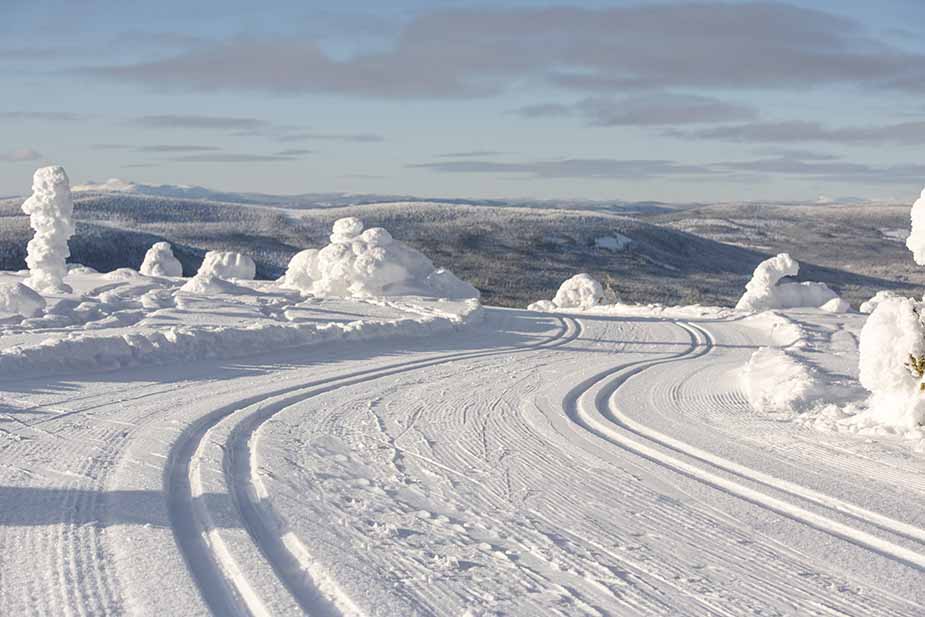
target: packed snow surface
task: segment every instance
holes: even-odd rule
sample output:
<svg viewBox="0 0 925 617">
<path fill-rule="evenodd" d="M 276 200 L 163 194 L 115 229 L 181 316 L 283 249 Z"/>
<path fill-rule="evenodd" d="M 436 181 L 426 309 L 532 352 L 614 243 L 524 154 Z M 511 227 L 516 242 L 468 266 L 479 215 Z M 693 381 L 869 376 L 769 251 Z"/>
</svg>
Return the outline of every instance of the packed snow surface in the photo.
<svg viewBox="0 0 925 617">
<path fill-rule="evenodd" d="M 551 302 L 543 300 L 532 303 L 528 306 L 528 310 L 541 311 L 549 311 L 557 309 L 568 309 L 575 308 L 586 309 L 599 305 L 603 297 L 603 289 L 600 283 L 587 273 L 581 273 L 571 277 L 562 283 Z"/>
<path fill-rule="evenodd" d="M 146 253 L 143 262 L 140 268 L 140 273 L 149 276 L 178 277 L 182 276 L 183 272 L 181 263 L 173 254 L 171 245 L 167 242 L 156 242 Z"/>
<path fill-rule="evenodd" d="M 382 228 L 365 229 L 362 221 L 354 216 L 337 220 L 333 226 L 329 244 L 318 251 L 309 249 L 296 254 L 292 259 L 283 280 L 284 286 L 319 297 L 359 297 L 409 295 L 433 296 L 454 299 L 479 298 L 479 292 L 471 285 L 461 280 L 448 270 L 435 268 L 434 264 L 420 252 L 394 239 L 388 231 Z"/>
<path fill-rule="evenodd" d="M 35 234 L 28 244 L 26 261 L 30 272 L 28 285 L 40 292 L 52 292 L 69 291 L 63 281 L 67 273 L 66 259 L 69 255 L 68 240 L 74 234 L 73 205 L 68 177 L 62 166 L 53 166 L 38 169 L 33 176 L 33 195 L 23 203 L 22 209 L 30 218 L 30 224 Z"/>
<path fill-rule="evenodd" d="M 233 279 L 252 280 L 256 277 L 256 265 L 252 258 L 239 253 L 226 251 L 208 251 L 198 271 L 196 276 L 211 276 L 227 280 Z"/>
<path fill-rule="evenodd" d="M 818 307 L 838 297 L 826 284 L 815 282 L 781 282 L 783 278 L 795 276 L 799 273 L 799 263 L 788 254 L 782 253 L 774 257 L 764 261 L 757 266 L 750 281 L 746 285 L 746 292 L 740 299 L 736 307 L 740 310 L 758 311 L 781 308 Z"/>
<path fill-rule="evenodd" d="M 45 299 L 31 288 L 18 282 L 0 284 L 0 313 L 8 313 L 25 317 L 36 317 L 42 313 L 46 305 Z"/>
<path fill-rule="evenodd" d="M 911 233 L 906 240 L 906 245 L 913 254 L 914 261 L 920 265 L 925 265 L 925 189 L 923 189 L 920 197 L 914 202 L 911 212 Z"/>
</svg>

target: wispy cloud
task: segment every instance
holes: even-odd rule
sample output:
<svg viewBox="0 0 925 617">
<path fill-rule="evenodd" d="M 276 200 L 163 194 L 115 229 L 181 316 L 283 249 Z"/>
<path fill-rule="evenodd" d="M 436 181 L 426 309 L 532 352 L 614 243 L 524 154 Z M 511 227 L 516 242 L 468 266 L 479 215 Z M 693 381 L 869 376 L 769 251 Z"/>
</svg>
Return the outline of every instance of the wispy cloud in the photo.
<svg viewBox="0 0 925 617">
<path fill-rule="evenodd" d="M 277 136 L 277 140 L 284 143 L 312 141 L 325 141 L 359 143 L 373 143 L 385 141 L 384 137 L 380 135 L 372 133 L 328 133 L 306 132 L 294 132 L 292 133 L 284 133 Z"/>
<path fill-rule="evenodd" d="M 200 91 L 237 90 L 284 92 L 317 92 L 393 98 L 453 98 L 495 95 L 529 79 L 539 79 L 579 92 L 612 93 L 638 89 L 708 88 L 723 89 L 794 89 L 829 84 L 859 85 L 868 88 L 925 92 L 925 56 L 877 39 L 861 22 L 827 11 L 776 3 L 676 2 L 597 9 L 566 7 L 444 10 L 418 14 L 396 33 L 393 44 L 344 59 L 328 55 L 316 41 L 304 36 L 236 36 L 152 61 L 89 67 L 83 72 L 109 79 Z"/>
<path fill-rule="evenodd" d="M 268 155 L 244 153 L 217 153 L 213 154 L 199 154 L 171 157 L 167 160 L 174 162 L 193 163 L 254 163 L 295 161 L 298 157 L 279 155 Z"/>
<path fill-rule="evenodd" d="M 5 112 L 0 112 L 0 121 L 14 121 L 18 122 L 27 121 L 52 122 L 58 122 L 65 123 L 83 121 L 86 117 L 80 114 L 65 112 L 20 111 L 7 111 Z"/>
<path fill-rule="evenodd" d="M 268 123 L 253 117 L 239 117 L 184 114 L 167 114 L 165 115 L 149 115 L 136 118 L 131 122 L 137 125 L 149 128 L 157 128 L 161 129 L 174 128 L 201 130 L 216 130 L 220 131 L 241 130 L 256 130 L 266 128 Z"/>
<path fill-rule="evenodd" d="M 505 152 L 488 150 L 474 150 L 470 151 L 454 152 L 438 154 L 435 157 L 442 158 L 469 158 L 476 157 L 497 156 L 506 154 Z"/>
<path fill-rule="evenodd" d="M 134 149 L 136 152 L 155 153 L 172 153 L 195 152 L 217 151 L 222 149 L 218 147 L 203 145 L 177 145 L 163 144 L 161 145 L 153 145 L 141 146 Z"/>
<path fill-rule="evenodd" d="M 615 179 L 713 173 L 711 169 L 705 166 L 686 164 L 664 160 L 624 160 L 604 158 L 593 159 L 566 159 L 524 162 L 504 162 L 477 160 L 464 160 L 411 164 L 409 168 L 417 168 L 446 173 L 480 173 L 525 174 L 543 178 L 584 178 Z"/>
<path fill-rule="evenodd" d="M 314 150 L 306 149 L 287 149 L 274 153 L 278 156 L 296 157 L 311 154 L 315 152 Z"/>
<path fill-rule="evenodd" d="M 706 139 L 734 142 L 767 143 L 798 143 L 811 142 L 866 145 L 888 144 L 901 145 L 916 145 L 925 144 L 925 121 L 906 122 L 881 125 L 828 127 L 818 122 L 808 121 L 788 121 L 784 122 L 761 122 L 714 127 L 692 130 L 670 129 L 664 133 L 669 136 L 685 138 Z"/>
<path fill-rule="evenodd" d="M 750 106 L 732 103 L 706 96 L 660 92 L 645 95 L 616 99 L 605 97 L 590 97 L 569 105 L 553 103 L 530 105 L 513 111 L 519 115 L 530 118 L 557 116 L 579 116 L 588 126 L 660 126 L 738 121 L 757 117 L 757 110 Z"/>
</svg>

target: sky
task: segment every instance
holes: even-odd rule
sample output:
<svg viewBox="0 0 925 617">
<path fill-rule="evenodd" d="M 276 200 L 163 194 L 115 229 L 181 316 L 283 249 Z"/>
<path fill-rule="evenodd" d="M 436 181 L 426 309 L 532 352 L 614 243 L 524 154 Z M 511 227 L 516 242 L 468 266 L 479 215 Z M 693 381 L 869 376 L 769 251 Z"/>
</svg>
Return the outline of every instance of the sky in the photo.
<svg viewBox="0 0 925 617">
<path fill-rule="evenodd" d="M 380 193 L 439 197 L 689 201 L 806 200 L 851 196 L 912 202 L 925 184 L 925 5 L 921 0 L 818 0 L 811 3 L 563 0 L 556 2 L 399 0 L 342 2 L 209 0 L 138 3 L 110 0 L 0 0 L 0 196 L 28 193 L 36 166 L 63 164 L 74 183 L 120 179 L 151 184 L 199 185 L 222 190 L 281 194 L 335 192 Z"/>
</svg>

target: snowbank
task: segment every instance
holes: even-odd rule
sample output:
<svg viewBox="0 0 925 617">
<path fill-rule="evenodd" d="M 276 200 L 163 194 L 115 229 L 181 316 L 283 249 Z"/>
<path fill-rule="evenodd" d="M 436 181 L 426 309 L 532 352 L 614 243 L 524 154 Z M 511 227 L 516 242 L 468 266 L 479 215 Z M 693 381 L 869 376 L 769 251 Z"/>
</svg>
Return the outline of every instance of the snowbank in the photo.
<svg viewBox="0 0 925 617">
<path fill-rule="evenodd" d="M 813 282 L 796 283 L 792 282 L 779 282 L 784 278 L 797 275 L 799 271 L 799 263 L 788 254 L 782 253 L 759 264 L 755 270 L 752 279 L 746 284 L 746 292 L 740 299 L 736 306 L 737 310 L 759 311 L 778 308 L 819 307 L 833 299 L 838 298 L 837 294 L 823 283 Z"/>
<path fill-rule="evenodd" d="M 923 189 L 921 195 L 914 203 L 911 210 L 911 233 L 906 241 L 907 248 L 912 251 L 915 262 L 920 265 L 925 265 L 925 189 Z"/>
<path fill-rule="evenodd" d="M 73 333 L 65 338 L 47 341 L 36 345 L 14 347 L 0 351 L 0 374 L 3 378 L 59 372 L 111 369 L 148 364 L 165 364 L 212 358 L 233 358 L 292 347 L 384 338 L 390 336 L 419 336 L 452 330 L 480 321 L 483 311 L 477 300 L 471 299 L 425 315 L 418 314 L 403 318 L 383 320 L 360 320 L 347 323 L 264 323 L 247 326 L 179 326 L 160 331 L 142 331 L 126 334 L 96 336 L 84 333 Z"/>
<path fill-rule="evenodd" d="M 898 297 L 896 293 L 888 290 L 883 290 L 878 292 L 871 298 L 860 305 L 859 309 L 861 313 L 869 314 L 873 312 L 879 304 L 888 299 L 894 298 Z"/>
<path fill-rule="evenodd" d="M 859 346 L 859 375 L 861 383 L 871 394 L 867 416 L 882 424 L 897 428 L 910 428 L 925 423 L 925 394 L 922 376 L 917 374 L 910 365 L 910 357 L 925 357 L 925 326 L 921 316 L 922 305 L 912 299 L 897 297 L 883 300 L 870 315 L 861 331 Z"/>
<path fill-rule="evenodd" d="M 283 286 L 317 296 L 356 297 L 414 295 L 455 299 L 478 298 L 480 294 L 475 288 L 444 269 L 436 269 L 431 261 L 420 252 L 396 240 L 383 228 L 364 229 L 363 222 L 354 216 L 335 221 L 330 238 L 330 244 L 317 251 L 309 250 L 300 252 L 291 260 L 283 281 Z"/>
<path fill-rule="evenodd" d="M 44 298 L 32 289 L 21 283 L 15 282 L 0 285 L 0 313 L 7 313 L 20 315 L 24 317 L 36 317 L 42 313 L 46 305 Z"/>
<path fill-rule="evenodd" d="M 29 268 L 30 274 L 27 284 L 38 292 L 67 293 L 70 289 L 63 281 L 67 273 L 66 259 L 69 255 L 68 240 L 74 233 L 73 206 L 68 177 L 63 168 L 59 166 L 52 166 L 38 169 L 33 176 L 33 195 L 23 203 L 22 209 L 30 218 L 30 225 L 35 232 L 28 244 L 26 262 Z"/>
<path fill-rule="evenodd" d="M 835 297 L 818 307 L 822 310 L 831 313 L 847 313 L 852 311 L 852 308 L 849 302 L 839 297 Z"/>
<path fill-rule="evenodd" d="M 550 311 L 559 308 L 580 308 L 584 309 L 599 305 L 603 297 L 603 289 L 600 283 L 586 273 L 580 273 L 568 279 L 562 283 L 552 301 L 541 300 L 528 305 L 528 310 L 541 311 Z"/>
<path fill-rule="evenodd" d="M 774 348 L 762 348 L 753 353 L 743 372 L 743 383 L 747 398 L 753 409 L 761 413 L 790 413 L 804 410 L 815 397 L 816 383 L 814 372 L 807 366 L 783 350 Z"/>
<path fill-rule="evenodd" d="M 188 280 L 184 285 L 180 287 L 179 291 L 184 292 L 204 295 L 219 294 L 251 294 L 251 290 L 239 286 L 231 282 L 210 273 L 200 273 Z"/>
<path fill-rule="evenodd" d="M 252 258 L 239 253 L 220 251 L 208 251 L 205 256 L 202 264 L 197 273 L 197 277 L 207 275 L 226 280 L 232 279 L 253 280 L 256 275 L 256 265 Z"/>
<path fill-rule="evenodd" d="M 143 262 L 140 268 L 140 273 L 149 276 L 172 277 L 180 277 L 183 273 L 181 263 L 173 254 L 171 245 L 167 242 L 156 242 L 146 253 Z"/>
</svg>

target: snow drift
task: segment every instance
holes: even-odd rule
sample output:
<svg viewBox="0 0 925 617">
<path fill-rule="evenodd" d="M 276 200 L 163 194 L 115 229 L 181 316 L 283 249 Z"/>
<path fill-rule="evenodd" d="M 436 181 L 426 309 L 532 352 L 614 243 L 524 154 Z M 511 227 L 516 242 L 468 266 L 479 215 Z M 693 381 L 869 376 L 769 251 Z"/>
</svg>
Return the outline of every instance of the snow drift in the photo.
<svg viewBox="0 0 925 617">
<path fill-rule="evenodd" d="M 799 273 L 799 263 L 786 253 L 781 253 L 774 257 L 764 261 L 757 266 L 750 281 L 746 284 L 746 292 L 740 299 L 736 306 L 737 310 L 759 311 L 771 309 L 806 307 L 819 307 L 838 297 L 836 293 L 823 283 L 815 282 L 780 282 L 783 278 L 795 276 Z"/>
<path fill-rule="evenodd" d="M 173 254 L 171 245 L 167 242 L 156 242 L 146 253 L 140 269 L 141 274 L 149 276 L 174 277 L 178 277 L 182 276 L 182 264 Z"/>
<path fill-rule="evenodd" d="M 600 283 L 587 273 L 580 273 L 573 276 L 562 283 L 552 301 L 542 300 L 532 303 L 528 306 L 528 310 L 541 311 L 550 311 L 559 308 L 588 308 L 600 304 L 603 297 L 603 289 Z"/>
<path fill-rule="evenodd" d="M 859 375 L 861 384 L 871 393 L 867 415 L 882 424 L 897 428 L 910 428 L 925 423 L 925 396 L 923 376 L 912 366 L 911 359 L 925 357 L 925 326 L 922 319 L 922 305 L 911 298 L 894 297 L 885 299 L 876 306 L 861 331 L 859 346 Z"/>
<path fill-rule="evenodd" d="M 879 304 L 888 299 L 894 298 L 898 297 L 896 293 L 888 290 L 883 290 L 877 292 L 874 296 L 860 305 L 859 309 L 861 313 L 869 314 L 873 312 Z"/>
<path fill-rule="evenodd" d="M 752 408 L 761 413 L 790 413 L 804 410 L 815 397 L 816 379 L 812 370 L 784 350 L 772 348 L 761 348 L 753 354 L 744 369 L 743 378 L 746 395 Z"/>
<path fill-rule="evenodd" d="M 914 202 L 911 212 L 911 233 L 906 241 L 907 248 L 912 251 L 915 262 L 920 265 L 925 265 L 925 189 L 923 189 L 919 198 Z"/>
<path fill-rule="evenodd" d="M 71 289 L 64 283 L 64 278 L 67 274 L 66 260 L 69 255 L 68 240 L 74 233 L 73 204 L 68 177 L 62 166 L 52 166 L 38 169 L 33 176 L 33 195 L 23 203 L 22 209 L 30 218 L 30 225 L 35 232 L 28 244 L 26 260 L 30 273 L 27 285 L 40 292 L 67 292 Z"/>
<path fill-rule="evenodd" d="M 197 277 L 201 276 L 210 275 L 220 279 L 228 280 L 232 279 L 253 280 L 256 275 L 256 266 L 254 261 L 249 257 L 239 253 L 222 251 L 208 251 L 205 256 L 202 264 L 197 273 Z"/>
<path fill-rule="evenodd" d="M 383 228 L 364 229 L 363 221 L 354 217 L 338 219 L 333 226 L 329 244 L 320 250 L 305 250 L 293 256 L 282 282 L 283 286 L 320 297 L 356 297 L 414 295 L 455 299 L 478 298 L 480 294 L 473 286 L 461 280 L 448 270 L 435 268 L 433 263 L 423 254 L 395 239 Z"/>
<path fill-rule="evenodd" d="M 16 282 L 0 285 L 0 313 L 9 313 L 19 315 L 23 317 L 36 317 L 42 313 L 46 305 L 44 298 L 32 289 L 21 283 Z"/>
</svg>

